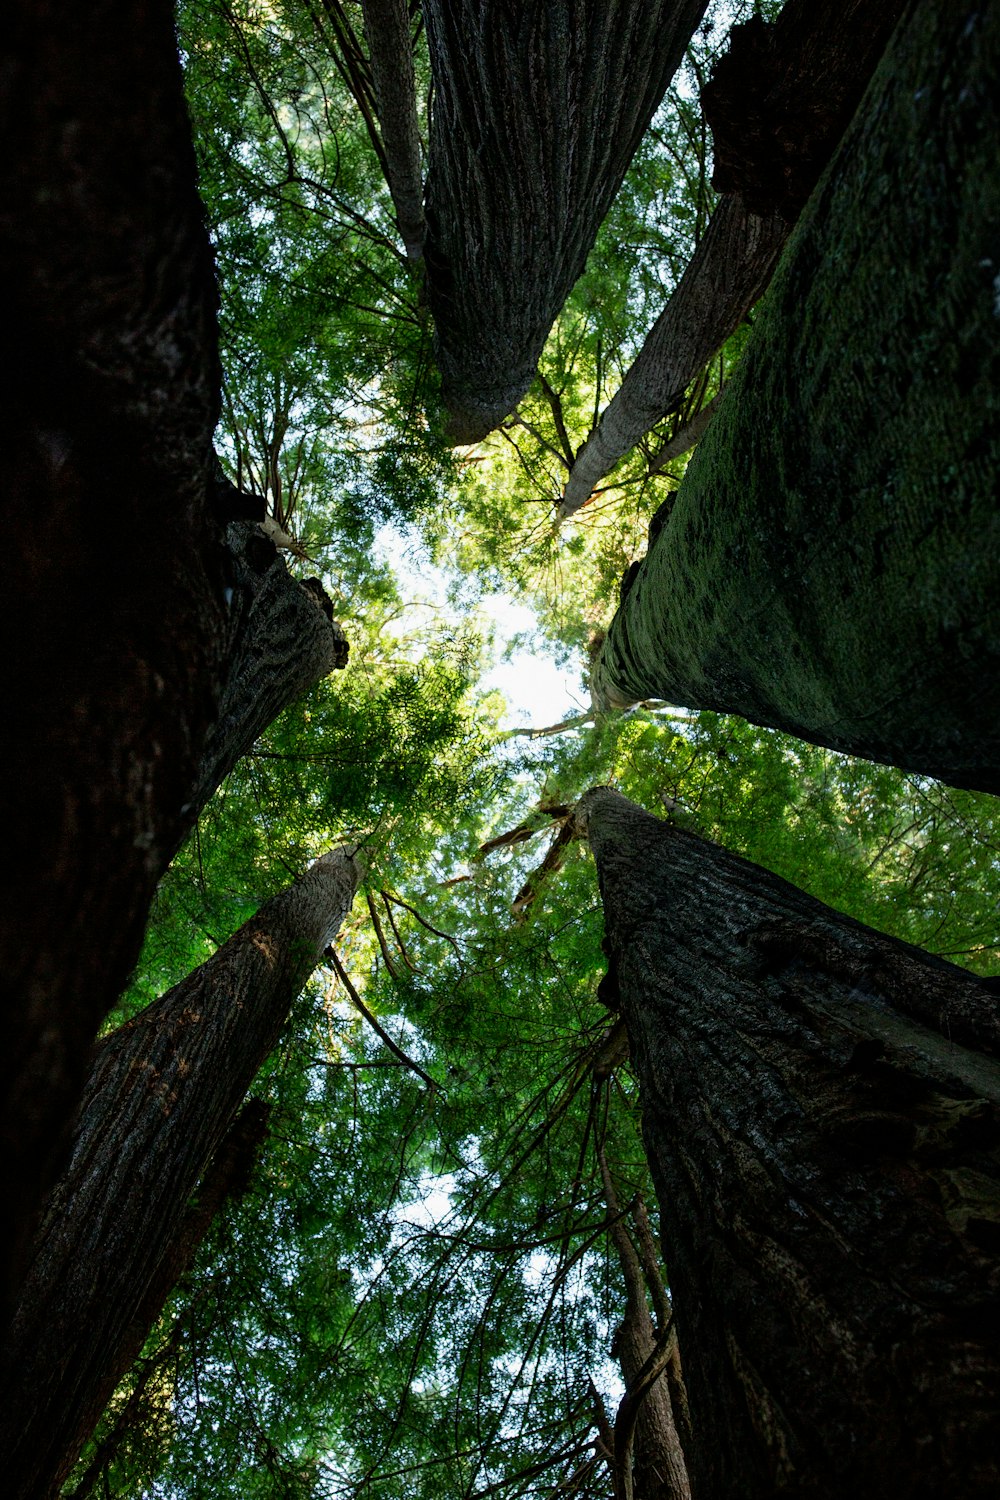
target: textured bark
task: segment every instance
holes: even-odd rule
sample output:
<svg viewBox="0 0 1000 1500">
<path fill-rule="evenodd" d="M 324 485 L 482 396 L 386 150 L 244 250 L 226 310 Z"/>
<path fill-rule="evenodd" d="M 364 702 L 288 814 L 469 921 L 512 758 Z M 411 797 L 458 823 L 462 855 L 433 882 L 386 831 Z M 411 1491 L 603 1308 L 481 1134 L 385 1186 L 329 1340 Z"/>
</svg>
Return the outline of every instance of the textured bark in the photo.
<svg viewBox="0 0 1000 1500">
<path fill-rule="evenodd" d="M 261 1064 L 275 1046 L 290 1005 L 350 909 L 359 874 L 357 861 L 342 849 L 321 857 L 294 885 L 270 901 L 209 961 L 135 1019 L 99 1044 L 83 1100 L 70 1164 L 50 1199 L 4 1356 L 4 1387 L 0 1422 L 9 1496 L 48 1497 L 58 1490 L 122 1372 L 123 1351 L 134 1351 L 140 1309 L 152 1317 L 166 1290 L 159 1272 L 186 1231 L 189 1200 Z"/>
<path fill-rule="evenodd" d="M 658 422 L 680 408 L 687 388 L 765 290 L 791 228 L 777 212 L 763 216 L 750 212 L 738 194 L 722 198 L 682 278 L 600 420 L 575 459 L 565 487 L 559 515 L 563 519 L 581 509 L 604 476 Z"/>
<path fill-rule="evenodd" d="M 225 777 L 277 716 L 324 676 L 347 665 L 348 643 L 340 626 L 331 618 L 332 606 L 317 579 L 301 584 L 289 574 L 275 547 L 256 525 L 232 522 L 226 532 L 231 579 L 227 625 L 227 674 L 217 713 L 209 731 L 187 812 L 194 820 Z"/>
<path fill-rule="evenodd" d="M 424 0 L 435 92 L 427 186 L 427 293 L 436 328 L 437 355 L 454 442 L 476 442 L 499 424 L 527 391 L 550 327 L 578 276 L 633 154 L 706 8 L 704 0 L 553 0 L 512 5 L 508 0 Z"/>
<path fill-rule="evenodd" d="M 904 7 L 900 0 L 789 0 L 773 25 L 758 18 L 735 29 L 729 45 L 702 97 L 713 135 L 716 166 L 712 184 L 725 192 L 689 265 L 616 394 L 577 457 L 564 491 L 561 516 L 572 514 L 586 502 L 596 485 L 654 424 L 679 409 L 686 389 L 739 324 L 765 289 L 793 225 L 852 116 Z"/>
<path fill-rule="evenodd" d="M 11 376 L 0 413 L 7 515 L 0 568 L 0 619 L 5 641 L 0 692 L 10 727 L 4 741 L 2 820 L 7 878 L 0 902 L 0 965 L 5 1046 L 0 1074 L 0 1143 L 5 1179 L 0 1230 L 0 1295 L 7 1295 L 30 1241 L 37 1203 L 55 1173 L 97 1025 L 134 965 L 152 892 L 178 837 L 224 673 L 224 557 L 210 505 L 218 386 L 213 268 L 199 203 L 170 0 L 103 0 L 85 7 L 48 0 L 14 0 L 5 9 L 0 104 L 0 280 L 4 286 L 3 365 Z"/>
<path fill-rule="evenodd" d="M 667 1370 L 672 1358 L 677 1359 L 676 1336 L 670 1324 L 669 1304 L 659 1283 L 660 1327 L 654 1327 L 647 1299 L 646 1278 L 642 1264 L 620 1214 L 620 1207 L 603 1152 L 600 1161 L 608 1210 L 612 1218 L 611 1234 L 627 1290 L 624 1316 L 615 1334 L 612 1355 L 618 1360 L 626 1390 L 615 1425 L 613 1448 L 613 1481 L 617 1500 L 635 1496 L 640 1500 L 690 1500 L 690 1488 L 685 1460 L 674 1419 Z"/>
<path fill-rule="evenodd" d="M 999 8 L 914 0 L 829 170 L 810 201 L 758 313 L 752 337 L 666 520 L 633 578 L 595 666 L 594 689 L 598 702 L 659 696 L 679 704 L 735 712 L 827 745 L 969 786 L 1000 791 L 1000 522 L 995 479 L 1000 465 L 1000 374 L 997 323 L 1000 29 Z"/>
<path fill-rule="evenodd" d="M 967 973 L 847 919 L 764 871 L 695 836 L 659 822 L 606 788 L 587 793 L 580 806 L 599 872 L 610 955 L 641 1089 L 644 1139 L 661 1208 L 661 1232 L 685 1367 L 694 1439 L 687 1453 L 694 1496 L 774 1497 L 983 1497 L 996 1495 L 996 1415 L 1000 1386 L 996 1307 L 1000 1280 L 1000 1026 L 989 990 Z"/>
<path fill-rule="evenodd" d="M 361 0 L 379 123 L 385 155 L 387 180 L 407 258 L 413 265 L 422 258 L 425 233 L 419 127 L 416 109 L 416 94 L 408 0 Z"/>
</svg>

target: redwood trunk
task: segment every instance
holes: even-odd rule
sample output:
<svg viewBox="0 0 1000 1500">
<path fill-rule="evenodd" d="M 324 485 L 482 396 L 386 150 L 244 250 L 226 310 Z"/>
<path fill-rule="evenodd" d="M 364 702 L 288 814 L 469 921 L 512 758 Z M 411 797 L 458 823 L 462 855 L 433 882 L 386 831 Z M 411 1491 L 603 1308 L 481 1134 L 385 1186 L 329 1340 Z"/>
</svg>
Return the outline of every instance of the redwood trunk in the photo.
<svg viewBox="0 0 1000 1500">
<path fill-rule="evenodd" d="M 159 1273 L 185 1232 L 190 1196 L 227 1131 L 258 1069 L 274 1047 L 292 1002 L 350 909 L 358 877 L 358 864 L 345 850 L 322 856 L 294 885 L 270 901 L 209 961 L 135 1019 L 100 1043 L 84 1095 L 71 1161 L 49 1202 L 4 1356 L 4 1390 L 0 1405 L 6 1488 L 11 1498 L 40 1500 L 57 1492 L 135 1350 L 140 1309 L 151 1319 L 167 1290 Z"/>
<path fill-rule="evenodd" d="M 415 80 L 409 6 L 406 0 L 362 0 L 365 30 L 369 51 L 378 118 L 385 155 L 387 180 L 408 261 L 414 266 L 422 257 L 425 231 L 419 124 L 417 118 Z"/>
<path fill-rule="evenodd" d="M 993 998 L 973 976 L 843 917 L 758 867 L 648 815 L 612 791 L 589 792 L 580 805 L 600 877 L 609 952 L 641 1087 L 644 1138 L 661 1208 L 661 1229 L 693 1423 L 688 1459 L 694 1496 L 776 1496 L 983 1500 L 995 1494 L 1000 1360 L 996 1312 L 1000 1275 L 1000 1031 Z"/>
<path fill-rule="evenodd" d="M 223 779 L 279 714 L 323 677 L 347 665 L 348 643 L 339 625 L 331 619 L 332 606 L 316 579 L 305 586 L 291 576 L 272 542 L 253 523 L 231 523 L 226 531 L 231 582 L 226 630 L 227 673 L 217 713 L 208 735 L 185 816 L 192 824 Z"/>
<path fill-rule="evenodd" d="M 1000 466 L 1000 384 L 997 380 L 997 195 L 1000 188 L 1000 7 L 913 0 L 832 163 L 803 214 L 757 316 L 751 338 L 667 517 L 635 572 L 594 669 L 595 701 L 615 705 L 654 696 L 679 704 L 736 713 L 824 745 L 971 787 L 1000 792 L 1000 518 L 995 478 Z"/>
<path fill-rule="evenodd" d="M 574 464 L 565 487 L 561 515 L 579 510 L 604 476 L 658 421 L 680 409 L 685 391 L 763 293 L 789 233 L 858 104 L 904 7 L 901 0 L 789 0 L 772 26 L 758 18 L 734 29 L 729 48 L 703 94 L 703 105 L 713 132 L 715 163 L 713 185 L 724 192 L 708 228 L 678 286 Z"/>
<path fill-rule="evenodd" d="M 178 838 L 221 685 L 225 639 L 221 536 L 210 509 L 218 384 L 214 280 L 183 96 L 171 0 L 73 5 L 50 0 L 13 0 L 5 10 L 0 115 L 6 136 L 0 156 L 0 279 L 5 291 L 3 366 L 10 376 L 0 415 L 7 506 L 0 576 L 5 734 L 2 821 L 8 877 L 0 904 L 3 1037 L 1 1146 L 5 1180 L 0 1235 L 2 1297 L 17 1279 L 41 1196 L 55 1174 L 96 1027 L 136 961 L 151 895 Z"/>
<path fill-rule="evenodd" d="M 549 330 L 579 274 L 634 152 L 706 8 L 705 0 L 530 0 L 517 6 L 500 0 L 424 0 L 435 91 L 427 184 L 427 293 L 436 328 L 437 355 L 454 442 L 470 443 L 483 438 L 513 410 L 530 385 Z"/>
</svg>

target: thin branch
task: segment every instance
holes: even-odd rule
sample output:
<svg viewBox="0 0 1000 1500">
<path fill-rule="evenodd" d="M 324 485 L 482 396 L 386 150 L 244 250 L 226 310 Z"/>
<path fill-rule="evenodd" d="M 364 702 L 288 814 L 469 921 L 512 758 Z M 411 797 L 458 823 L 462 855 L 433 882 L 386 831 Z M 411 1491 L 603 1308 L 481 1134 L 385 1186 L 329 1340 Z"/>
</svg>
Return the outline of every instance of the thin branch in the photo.
<svg viewBox="0 0 1000 1500">
<path fill-rule="evenodd" d="M 343 985 L 354 1005 L 383 1042 L 401 1062 L 424 1081 L 433 1093 L 443 1093 L 441 1085 L 428 1074 L 402 1050 L 381 1025 L 362 1000 L 352 983 L 334 949 L 331 945 L 325 951 L 325 955 L 331 962 L 340 981 Z"/>
</svg>

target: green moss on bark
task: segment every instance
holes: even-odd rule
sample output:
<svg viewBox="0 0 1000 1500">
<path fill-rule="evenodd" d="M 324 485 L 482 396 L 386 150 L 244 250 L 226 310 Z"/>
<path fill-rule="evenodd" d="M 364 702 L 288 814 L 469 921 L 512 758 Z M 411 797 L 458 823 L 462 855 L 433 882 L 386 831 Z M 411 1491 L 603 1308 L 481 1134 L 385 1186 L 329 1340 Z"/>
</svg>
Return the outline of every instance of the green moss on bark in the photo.
<svg viewBox="0 0 1000 1500">
<path fill-rule="evenodd" d="M 725 400 L 689 469 L 669 522 L 659 534 L 617 615 L 595 672 L 596 692 L 635 699 L 656 694 L 682 704 L 731 711 L 840 749 L 991 790 L 1000 789 L 1000 525 L 996 503 L 1000 416 L 1000 13 L 997 8 L 920 0 L 909 9 L 856 117 L 789 245 Z"/>
</svg>

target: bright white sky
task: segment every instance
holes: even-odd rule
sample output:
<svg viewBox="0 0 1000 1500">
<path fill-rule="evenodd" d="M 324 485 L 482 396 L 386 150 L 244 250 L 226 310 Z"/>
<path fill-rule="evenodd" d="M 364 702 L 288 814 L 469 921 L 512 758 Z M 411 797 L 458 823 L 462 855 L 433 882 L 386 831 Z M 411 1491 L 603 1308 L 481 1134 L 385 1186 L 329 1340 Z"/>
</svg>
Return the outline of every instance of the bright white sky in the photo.
<svg viewBox="0 0 1000 1500">
<path fill-rule="evenodd" d="M 497 689 L 505 695 L 510 709 L 501 722 L 502 728 L 543 727 L 585 710 L 579 669 L 566 669 L 557 665 L 537 634 L 537 622 L 533 612 L 504 593 L 484 598 L 478 608 L 492 623 L 495 630 L 495 664 L 480 684 L 485 690 Z M 384 526 L 375 537 L 376 553 L 391 565 L 399 581 L 400 591 L 407 603 L 431 605 L 436 612 L 447 609 L 447 575 L 433 565 L 417 541 L 401 535 L 394 527 Z M 535 637 L 539 647 L 513 650 L 505 660 L 508 644 L 527 634 Z"/>
</svg>

